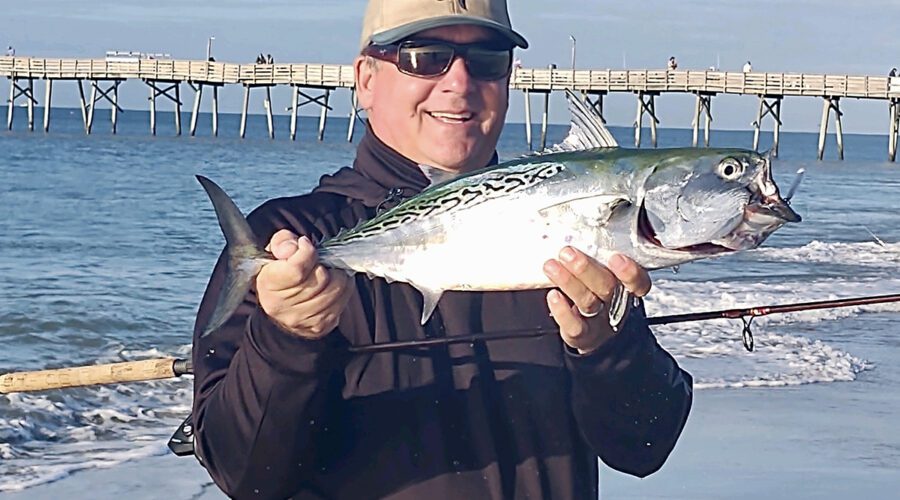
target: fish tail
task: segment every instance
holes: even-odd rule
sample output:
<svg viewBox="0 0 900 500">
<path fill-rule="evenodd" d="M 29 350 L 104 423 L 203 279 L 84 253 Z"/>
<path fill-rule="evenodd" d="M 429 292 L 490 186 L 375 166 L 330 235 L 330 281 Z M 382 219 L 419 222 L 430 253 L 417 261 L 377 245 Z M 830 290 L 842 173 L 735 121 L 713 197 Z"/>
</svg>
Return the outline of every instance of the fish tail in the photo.
<svg viewBox="0 0 900 500">
<path fill-rule="evenodd" d="M 271 256 L 258 245 L 254 233 L 243 214 L 233 201 L 216 183 L 201 175 L 196 175 L 198 180 L 206 191 L 213 205 L 218 221 L 226 240 L 225 255 L 225 281 L 221 288 L 213 311 L 201 328 L 201 337 L 205 337 L 220 327 L 231 317 L 243 301 L 262 265 L 272 260 Z"/>
</svg>

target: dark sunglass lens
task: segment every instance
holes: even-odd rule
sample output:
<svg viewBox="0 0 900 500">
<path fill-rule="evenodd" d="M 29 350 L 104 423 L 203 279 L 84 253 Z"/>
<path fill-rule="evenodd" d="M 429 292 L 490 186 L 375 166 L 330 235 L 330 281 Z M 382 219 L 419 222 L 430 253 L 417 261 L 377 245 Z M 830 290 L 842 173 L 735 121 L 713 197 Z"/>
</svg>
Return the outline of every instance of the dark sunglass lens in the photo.
<svg viewBox="0 0 900 500">
<path fill-rule="evenodd" d="M 481 80 L 497 80 L 506 77 L 510 72 L 512 60 L 512 51 L 502 51 L 473 48 L 468 51 L 466 58 L 467 69 L 472 77 Z"/>
<path fill-rule="evenodd" d="M 423 46 L 401 46 L 399 53 L 398 66 L 400 70 L 414 75 L 425 76 L 436 76 L 445 72 L 449 67 L 454 56 L 454 51 L 452 47 L 439 45 L 427 45 Z"/>
</svg>

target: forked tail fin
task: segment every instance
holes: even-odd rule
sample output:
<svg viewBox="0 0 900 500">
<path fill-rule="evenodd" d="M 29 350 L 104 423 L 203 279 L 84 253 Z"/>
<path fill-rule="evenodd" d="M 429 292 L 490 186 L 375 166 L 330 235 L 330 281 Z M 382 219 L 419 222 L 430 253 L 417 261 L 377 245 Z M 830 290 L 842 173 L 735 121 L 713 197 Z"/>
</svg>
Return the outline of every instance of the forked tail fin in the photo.
<svg viewBox="0 0 900 500">
<path fill-rule="evenodd" d="M 259 247 L 254 234 L 243 214 L 233 201 L 216 183 L 201 175 L 196 175 L 198 180 L 206 191 L 213 205 L 218 221 L 226 240 L 226 265 L 225 282 L 220 290 L 213 312 L 201 330 L 201 336 L 205 337 L 225 323 L 242 303 L 262 265 L 272 260 L 272 256 Z"/>
</svg>

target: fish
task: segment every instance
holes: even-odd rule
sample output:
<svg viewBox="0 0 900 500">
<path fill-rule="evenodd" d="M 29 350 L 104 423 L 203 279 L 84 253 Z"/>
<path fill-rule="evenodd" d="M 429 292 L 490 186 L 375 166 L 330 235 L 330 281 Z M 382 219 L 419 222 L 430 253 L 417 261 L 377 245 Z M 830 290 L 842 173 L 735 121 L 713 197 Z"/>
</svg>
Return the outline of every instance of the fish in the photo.
<svg viewBox="0 0 900 500">
<path fill-rule="evenodd" d="M 456 176 L 423 164 L 419 167 L 433 183 L 417 195 L 316 245 L 319 262 L 329 268 L 412 285 L 423 294 L 422 325 L 428 321 L 444 291 L 502 291 L 550 288 L 554 286 L 542 271 L 544 261 L 556 257 L 563 246 L 573 246 L 603 264 L 614 252 L 626 255 L 648 270 L 674 267 L 693 261 L 755 248 L 786 223 L 801 222 L 801 217 L 781 195 L 772 175 L 772 157 L 751 150 L 680 148 L 647 150 L 619 148 L 597 113 L 577 95 L 567 93 L 572 120 L 570 132 L 563 142 L 545 151 Z M 259 248 L 243 214 L 225 192 L 211 180 L 197 176 L 211 199 L 227 242 L 228 276 L 215 310 L 202 332 L 206 336 L 217 328 L 236 310 L 260 268 L 273 257 Z"/>
</svg>

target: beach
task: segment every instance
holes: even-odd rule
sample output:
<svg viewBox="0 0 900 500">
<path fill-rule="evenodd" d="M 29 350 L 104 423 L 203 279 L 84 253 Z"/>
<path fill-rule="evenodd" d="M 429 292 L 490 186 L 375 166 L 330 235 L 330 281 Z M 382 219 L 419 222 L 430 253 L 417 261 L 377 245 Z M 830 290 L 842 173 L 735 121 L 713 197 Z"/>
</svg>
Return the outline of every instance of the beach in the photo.
<svg viewBox="0 0 900 500">
<path fill-rule="evenodd" d="M 889 422 L 900 406 L 900 395 L 894 394 L 891 401 L 883 401 L 883 394 L 872 393 L 880 384 L 863 376 L 856 383 L 839 385 L 819 384 L 775 389 L 721 390 L 700 391 L 696 392 L 692 413 L 681 440 L 665 466 L 658 472 L 644 479 L 635 478 L 601 467 L 601 499 L 756 499 L 760 498 L 841 499 L 852 497 L 871 499 L 895 499 L 900 467 L 900 438 Z M 132 500 L 167 498 L 174 500 L 227 498 L 213 484 L 195 459 L 165 455 L 138 460 L 107 469 L 96 469 L 78 473 L 65 480 L 44 485 L 21 492 L 0 494 L 3 498 L 47 500 L 73 496 L 73 492 L 91 492 L 74 498 L 128 498 Z M 900 371 L 893 370 L 892 383 L 900 383 Z M 892 356 L 900 355 L 895 346 Z"/>
<path fill-rule="evenodd" d="M 146 113 L 125 114 L 118 137 L 100 133 L 84 136 L 78 112 L 57 116 L 52 135 L 0 132 L 6 159 L 0 166 L 5 215 L 0 222 L 0 334 L 7 344 L 0 373 L 163 356 L 188 357 L 196 306 L 222 242 L 210 205 L 193 176 L 202 173 L 223 185 L 246 212 L 267 198 L 299 193 L 313 186 L 321 175 L 351 162 L 354 146 L 336 138 L 318 144 L 313 138 L 315 118 L 306 118 L 300 142 L 265 139 L 263 117 L 252 117 L 249 139 L 155 137 L 146 136 Z M 601 499 L 894 498 L 900 483 L 900 435 L 893 430 L 900 411 L 900 304 L 774 315 L 754 321 L 755 352 L 743 349 L 739 319 L 654 327 L 658 339 L 695 378 L 694 406 L 682 437 L 661 471 L 641 480 L 602 467 Z M 848 135 L 846 161 L 814 161 L 816 134 L 784 133 L 775 175 L 781 185 L 789 184 L 799 167 L 808 172 L 793 204 L 805 221 L 782 229 L 756 251 L 683 266 L 678 274 L 658 270 L 646 307 L 650 316 L 900 292 L 899 167 L 884 160 L 884 137 Z M 155 499 L 224 498 L 195 459 L 171 456 L 164 442 L 190 410 L 192 385 L 187 379 L 0 397 L 0 499 L 103 498 Z M 521 124 L 513 124 L 505 131 L 499 150 L 505 159 L 525 152 Z M 715 132 L 713 145 L 749 147 L 753 132 Z M 690 130 L 660 130 L 661 147 L 690 145 Z M 226 115 L 221 127 L 236 131 L 239 116 Z M 632 129 L 616 127 L 612 132 L 626 145 Z M 553 126 L 550 140 L 561 140 L 567 127 Z"/>
</svg>

